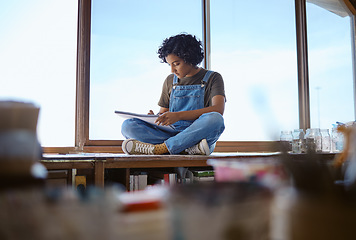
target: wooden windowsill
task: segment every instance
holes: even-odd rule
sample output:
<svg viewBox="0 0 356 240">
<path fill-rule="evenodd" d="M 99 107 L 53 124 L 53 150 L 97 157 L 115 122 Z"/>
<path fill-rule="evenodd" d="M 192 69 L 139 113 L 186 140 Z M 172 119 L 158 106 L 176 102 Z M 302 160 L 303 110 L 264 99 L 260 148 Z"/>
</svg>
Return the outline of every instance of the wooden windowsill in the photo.
<svg viewBox="0 0 356 240">
<path fill-rule="evenodd" d="M 278 150 L 277 142 L 273 141 L 218 141 L 214 152 L 224 152 L 228 153 L 245 152 L 274 152 Z M 43 147 L 43 153 L 55 153 L 62 154 L 79 153 L 83 152 L 88 153 L 123 153 L 121 147 L 122 141 L 90 141 L 91 145 L 87 145 L 81 150 L 75 147 Z"/>
</svg>

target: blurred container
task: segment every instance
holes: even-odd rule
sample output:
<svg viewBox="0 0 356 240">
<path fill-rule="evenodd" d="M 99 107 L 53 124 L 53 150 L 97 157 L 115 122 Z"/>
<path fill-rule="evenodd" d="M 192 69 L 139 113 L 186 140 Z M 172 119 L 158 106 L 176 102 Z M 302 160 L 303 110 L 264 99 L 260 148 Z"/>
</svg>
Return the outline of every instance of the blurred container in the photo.
<svg viewBox="0 0 356 240">
<path fill-rule="evenodd" d="M 321 133 L 319 128 L 310 128 L 312 129 L 307 129 L 305 137 L 306 141 L 306 151 L 315 152 L 321 152 L 322 150 Z"/>
<path fill-rule="evenodd" d="M 295 153 L 301 153 L 305 152 L 305 137 L 304 130 L 302 129 L 294 129 L 293 133 L 292 134 L 293 138 L 292 147 L 292 152 Z"/>
<path fill-rule="evenodd" d="M 117 189 L 106 188 L 104 192 L 99 189 L 88 189 L 85 199 L 80 198 L 73 188 L 61 188 L 46 190 L 39 188 L 28 188 L 26 189 L 12 189 L 8 191 L 0 191 L 0 233 L 1 239 L 34 240 L 64 239 L 71 240 L 89 240 L 106 239 L 110 240 L 117 239 L 131 239 L 122 235 L 122 231 L 128 224 L 122 223 L 118 211 L 118 206 L 117 195 L 121 193 Z"/>
<path fill-rule="evenodd" d="M 319 130 L 321 131 L 321 138 L 322 148 L 322 152 L 329 153 L 331 150 L 331 138 L 329 133 L 329 129 L 323 129 Z"/>
<path fill-rule="evenodd" d="M 293 140 L 292 131 L 281 131 L 280 140 L 280 141 L 282 145 L 283 151 L 291 151 L 292 149 L 292 142 Z"/>
<path fill-rule="evenodd" d="M 0 160 L 8 160 L 12 159 L 23 160 L 38 160 L 38 153 L 40 152 L 40 148 L 37 137 L 37 124 L 39 112 L 39 107 L 31 103 L 8 101 L 0 101 Z"/>
<path fill-rule="evenodd" d="M 42 177 L 46 175 L 47 173 L 43 166 L 41 168 L 39 161 L 41 157 L 42 150 L 37 137 L 37 124 L 39 112 L 39 107 L 31 103 L 8 101 L 0 101 L 0 179 L 1 177 L 0 187 L 11 187 L 11 184 L 16 185 L 27 185 L 36 177 L 35 175 L 40 172 Z"/>
<path fill-rule="evenodd" d="M 342 151 L 343 149 L 343 134 L 337 130 L 337 126 L 335 124 L 332 129 L 331 136 L 331 151 L 334 153 L 338 153 Z"/>
<path fill-rule="evenodd" d="M 0 131 L 0 161 L 24 161 L 29 162 L 34 161 L 38 161 L 40 156 L 41 148 L 37 138 L 37 136 L 34 132 L 26 130 L 12 130 L 10 131 Z"/>
<path fill-rule="evenodd" d="M 173 239 L 177 239 L 194 240 L 198 239 L 211 240 L 230 239 L 259 240 L 270 239 L 270 213 L 272 194 L 270 190 L 262 186 L 255 183 L 242 182 L 232 183 L 204 182 L 204 183 L 181 185 L 177 185 L 171 189 L 171 191 L 168 203 L 172 218 Z"/>
<path fill-rule="evenodd" d="M 220 182 L 227 182 L 248 181 L 252 180 L 260 183 L 269 187 L 274 188 L 279 186 L 284 183 L 285 177 L 285 173 L 283 168 L 278 160 L 278 156 L 268 156 L 270 157 L 251 159 L 245 161 L 236 159 L 227 160 L 217 159 L 208 159 L 207 164 L 213 166 L 215 173 L 215 181 Z"/>
<path fill-rule="evenodd" d="M 349 199 L 345 199 L 339 196 L 326 195 L 320 196 L 312 196 L 300 193 L 296 193 L 292 200 L 288 215 L 289 217 L 289 240 L 317 240 L 315 239 L 332 240 L 339 239 L 348 240 L 355 239 L 356 204 L 355 204 L 354 200 Z"/>
<path fill-rule="evenodd" d="M 32 132 L 36 133 L 38 117 L 39 113 L 39 107 L 32 103 L 21 102 L 11 101 L 0 101 L 0 131 L 21 130 L 28 130 Z"/>
</svg>

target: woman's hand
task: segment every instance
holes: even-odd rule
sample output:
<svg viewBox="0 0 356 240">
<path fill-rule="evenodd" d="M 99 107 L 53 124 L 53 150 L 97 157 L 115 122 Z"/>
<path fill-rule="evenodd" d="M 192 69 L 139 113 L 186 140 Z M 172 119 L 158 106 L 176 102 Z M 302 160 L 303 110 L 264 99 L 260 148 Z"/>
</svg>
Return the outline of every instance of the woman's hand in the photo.
<svg viewBox="0 0 356 240">
<path fill-rule="evenodd" d="M 155 123 L 159 124 L 157 125 L 161 125 L 165 126 L 170 125 L 180 120 L 179 116 L 179 112 L 170 112 L 168 111 L 163 113 L 156 119 Z"/>
<path fill-rule="evenodd" d="M 154 115 L 154 112 L 151 110 L 149 110 L 148 115 Z"/>
</svg>

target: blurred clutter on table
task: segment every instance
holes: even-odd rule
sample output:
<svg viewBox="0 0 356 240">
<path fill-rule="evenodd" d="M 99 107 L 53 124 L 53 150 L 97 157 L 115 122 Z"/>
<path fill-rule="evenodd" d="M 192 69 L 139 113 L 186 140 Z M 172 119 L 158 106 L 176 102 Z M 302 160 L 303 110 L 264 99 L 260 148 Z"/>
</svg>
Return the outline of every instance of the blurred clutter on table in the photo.
<svg viewBox="0 0 356 240">
<path fill-rule="evenodd" d="M 178 167 L 173 175 L 156 175 L 140 181 L 153 182 L 139 188 L 140 177 L 132 177 L 131 182 L 136 182 L 129 191 L 119 184 L 108 185 L 103 188 L 88 186 L 82 192 L 72 186 L 58 187 L 46 185 L 47 171 L 40 162 L 42 151 L 36 135 L 36 128 L 39 108 L 31 103 L 9 102 L 0 102 L 0 239 L 86 239 L 163 239 L 218 239 L 236 239 L 251 240 L 272 239 L 277 240 L 354 239 L 353 227 L 356 221 L 356 126 L 352 124 L 337 124 L 332 132 L 314 129 L 287 131 L 281 133 L 280 152 L 262 153 L 255 153 L 255 158 L 207 159 L 207 164 L 211 168 L 201 169 Z"/>
</svg>

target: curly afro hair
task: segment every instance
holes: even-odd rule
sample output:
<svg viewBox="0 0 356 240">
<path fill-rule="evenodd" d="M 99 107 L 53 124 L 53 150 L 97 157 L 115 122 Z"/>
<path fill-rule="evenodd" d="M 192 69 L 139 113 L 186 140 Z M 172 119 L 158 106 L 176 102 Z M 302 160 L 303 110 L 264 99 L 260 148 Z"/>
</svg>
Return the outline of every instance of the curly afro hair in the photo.
<svg viewBox="0 0 356 240">
<path fill-rule="evenodd" d="M 169 54 L 173 54 L 179 57 L 189 64 L 196 66 L 200 64 L 204 58 L 204 53 L 201 41 L 194 36 L 187 34 L 178 34 L 180 35 L 173 36 L 165 39 L 161 45 L 158 50 L 159 57 L 163 62 L 167 63 L 166 58 Z"/>
</svg>

